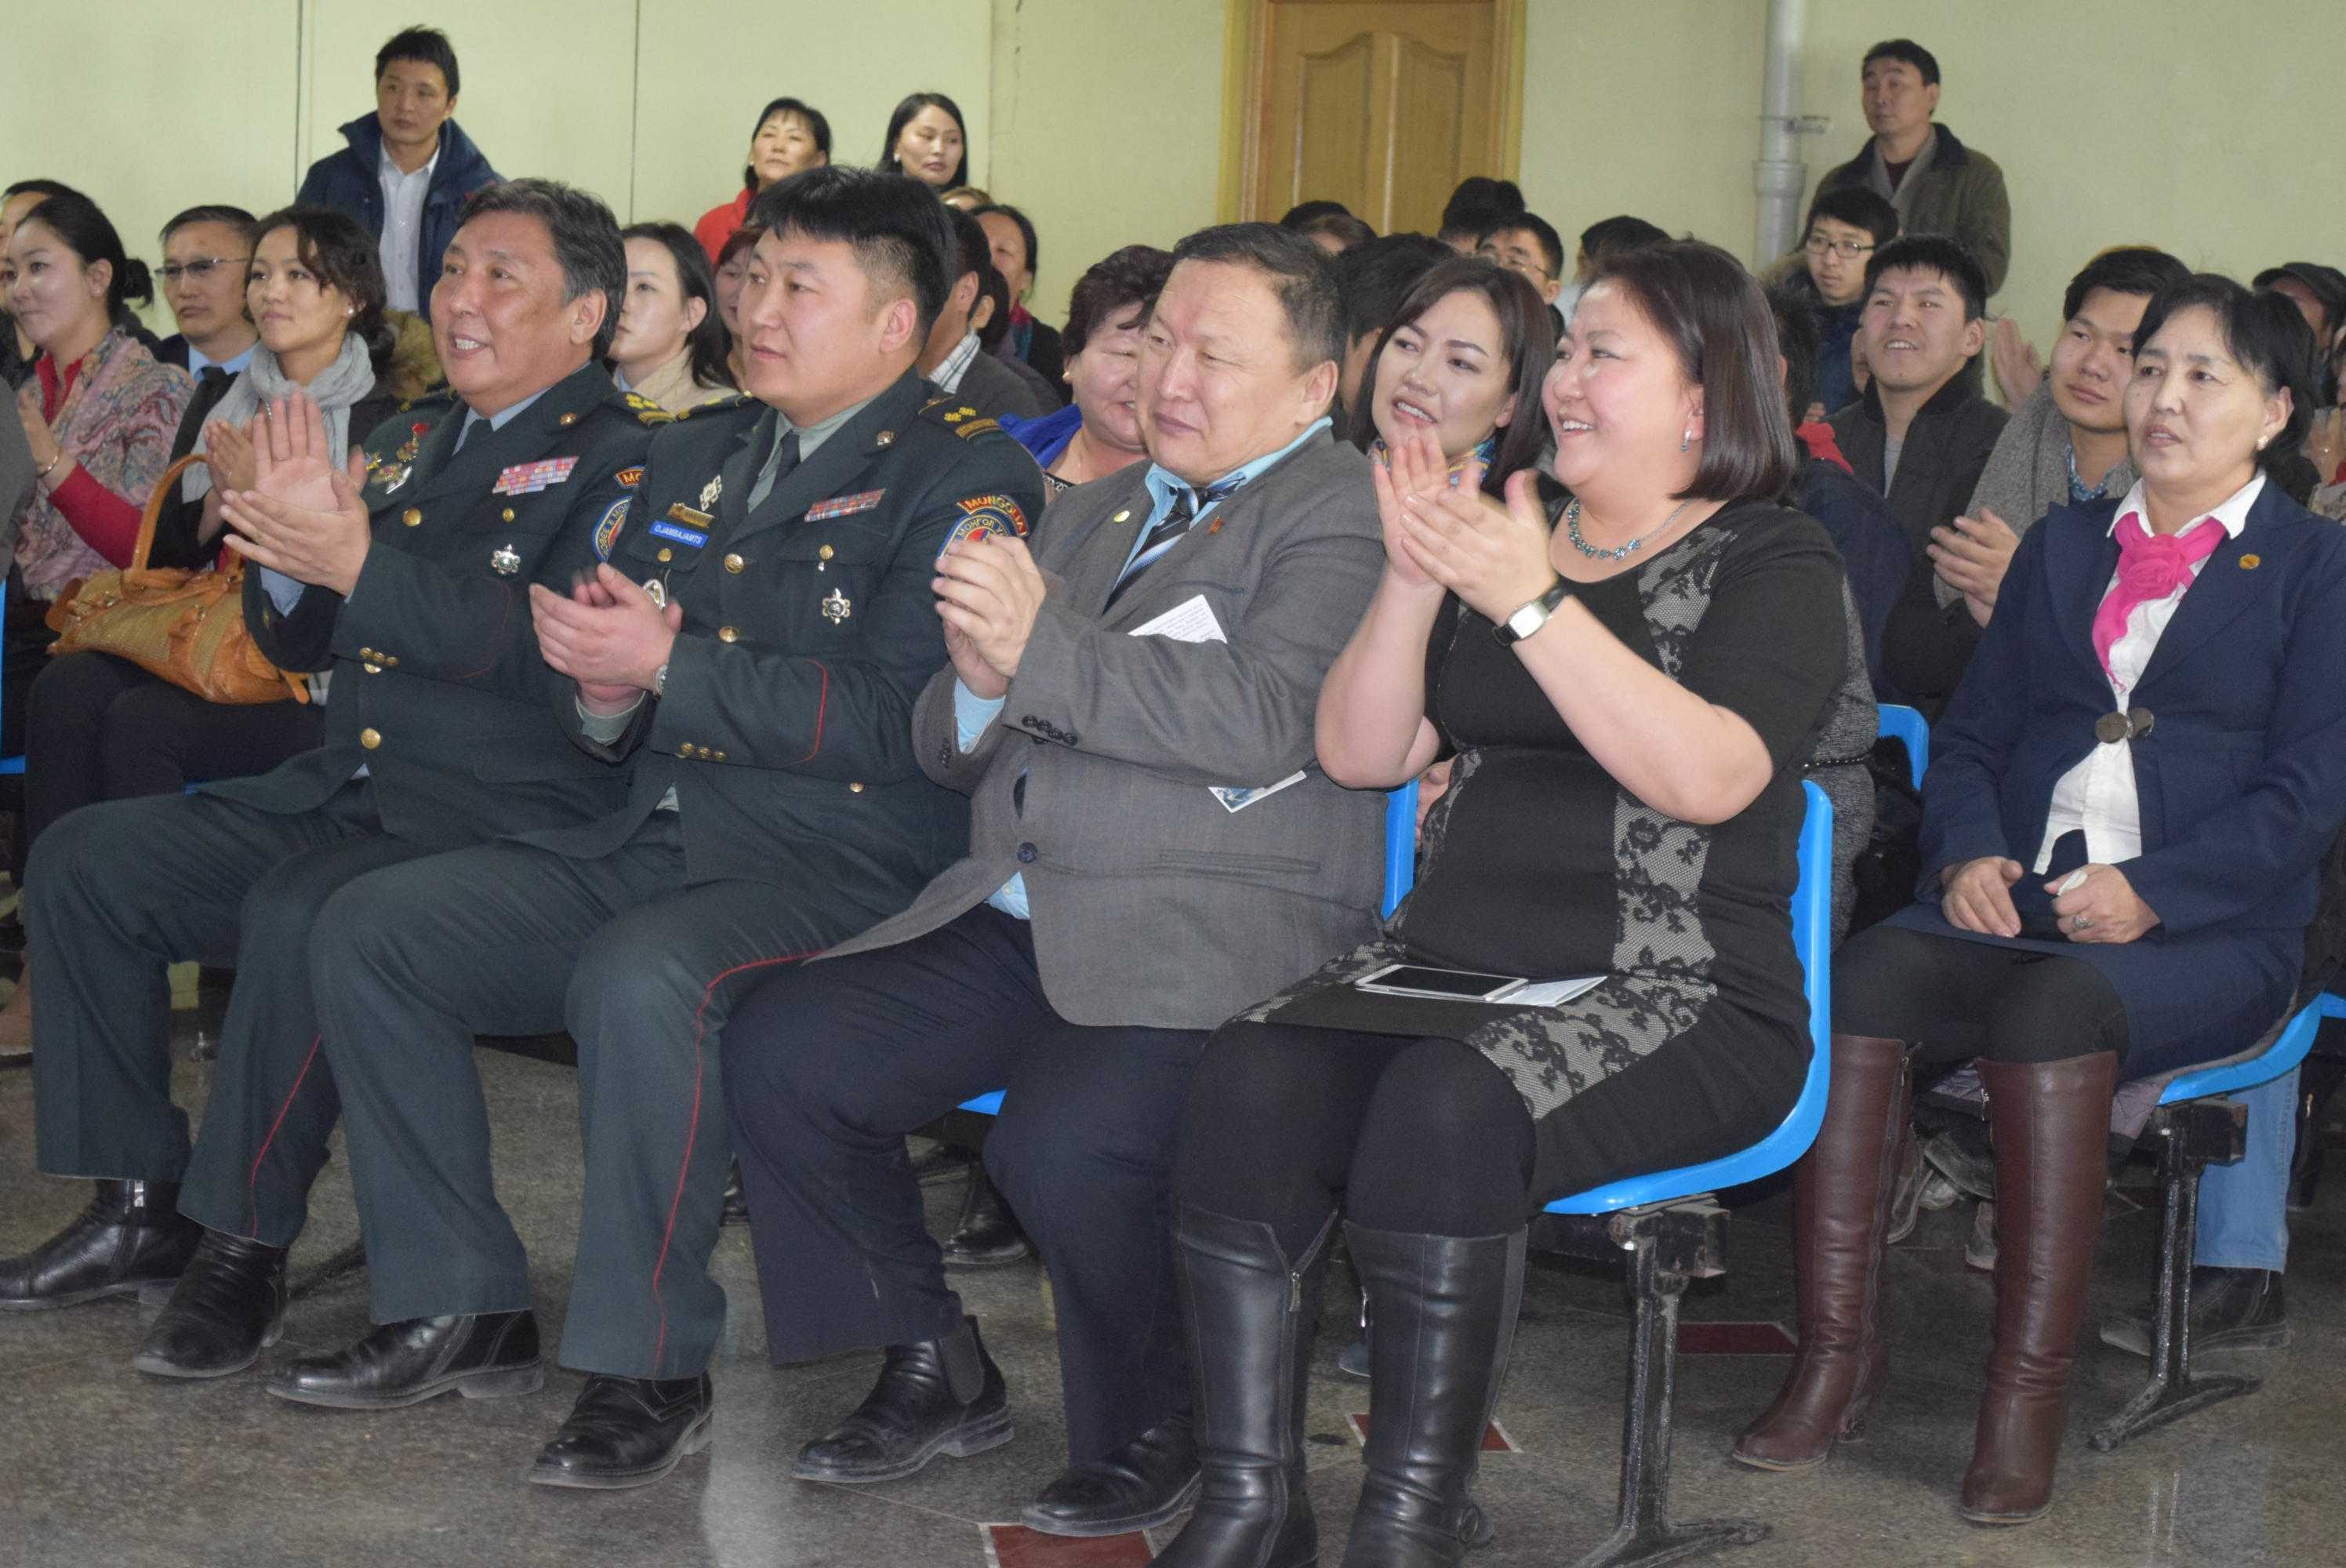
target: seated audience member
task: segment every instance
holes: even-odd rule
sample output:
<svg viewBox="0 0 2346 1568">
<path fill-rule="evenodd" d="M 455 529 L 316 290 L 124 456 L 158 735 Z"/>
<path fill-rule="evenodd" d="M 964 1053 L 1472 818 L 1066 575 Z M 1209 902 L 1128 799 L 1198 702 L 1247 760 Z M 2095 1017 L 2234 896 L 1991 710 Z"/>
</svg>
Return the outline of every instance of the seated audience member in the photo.
<svg viewBox="0 0 2346 1568">
<path fill-rule="evenodd" d="M 180 423 L 168 459 L 202 452 L 209 461 L 189 470 L 159 512 L 148 563 L 158 567 L 209 566 L 220 552 L 221 491 L 252 487 L 252 423 L 269 403 L 301 391 L 320 405 L 341 453 L 395 411 L 376 380 L 390 349 L 380 270 L 372 239 L 355 221 L 328 209 L 296 207 L 251 227 L 257 250 L 236 266 L 251 280 L 237 310 L 260 324 L 261 336 L 233 381 L 209 376 Z M 27 851 L 64 814 L 94 801 L 180 792 L 189 781 L 262 773 L 321 743 L 323 710 L 318 702 L 216 705 L 111 653 L 87 651 L 43 662 L 30 691 L 26 716 L 25 835 Z M 0 1048 L 31 1044 L 29 963 L 0 1020 Z"/>
<path fill-rule="evenodd" d="M 1543 422 L 1530 415 L 1556 354 L 1537 295 L 1515 285 L 1509 270 L 1482 258 L 1456 258 L 1437 263 L 1403 297 L 1381 334 L 1362 380 L 1358 409 L 1352 412 L 1347 438 L 1382 464 L 1391 464 L 1391 453 L 1423 432 L 1433 434 L 1454 484 L 1473 470 L 1485 494 L 1501 497 L 1507 477 L 1535 462 L 1544 439 Z"/>
<path fill-rule="evenodd" d="M 229 381 L 243 370 L 259 337 L 246 309 L 247 274 L 255 239 L 254 218 L 240 207 L 210 205 L 189 209 L 170 219 L 160 234 L 164 260 L 159 270 L 164 302 L 170 308 L 178 331 L 156 352 L 158 361 L 181 368 L 199 380 L 199 396 L 209 382 L 215 399 Z M 219 376 L 205 377 L 208 369 L 218 369 Z"/>
<path fill-rule="evenodd" d="M 1172 265 L 1171 255 L 1154 247 L 1125 246 L 1086 270 L 1071 292 L 1065 339 L 1066 377 L 1074 397 L 1067 408 L 1035 420 L 1005 419 L 1003 425 L 1043 464 L 1047 497 L 1117 472 L 1148 456 L 1138 407 L 1138 370 L 1148 318 Z"/>
<path fill-rule="evenodd" d="M 15 224 L 26 212 L 50 196 L 73 193 L 73 188 L 53 179 L 31 178 L 8 185 L 0 194 L 0 259 L 5 259 Z M 4 300 L 0 299 L 0 326 L 6 330 L 0 331 L 0 378 L 12 392 L 32 374 L 32 364 L 38 353 L 16 325 Z"/>
<path fill-rule="evenodd" d="M 1887 201 L 1868 189 L 1847 188 L 1820 192 L 1810 210 L 1803 245 L 1801 268 L 1792 270 L 1782 286 L 1810 309 L 1819 345 L 1813 372 L 1816 409 L 1802 411 L 1803 418 L 1830 418 L 1858 400 L 1861 393 L 1851 351 L 1862 315 L 1870 257 L 1898 235 L 1897 213 Z"/>
<path fill-rule="evenodd" d="M 2190 276 L 2183 262 L 2156 249 L 2127 247 L 2104 250 L 2070 281 L 2063 300 L 2063 328 L 2053 352 L 2050 372 L 2004 424 L 1964 514 L 1934 528 L 1928 552 L 1939 579 L 1934 591 L 1943 603 L 1959 595 L 1974 619 L 1984 625 L 2020 535 L 2055 505 L 2077 506 L 2129 491 L 2138 475 L 2128 455 L 2124 397 L 2134 369 L 2135 331 L 2153 294 Z"/>
<path fill-rule="evenodd" d="M 1861 66 L 1862 110 L 1872 137 L 1854 158 L 1826 172 L 1819 180 L 1817 195 L 1843 188 L 1866 188 L 1892 204 L 1902 233 L 1947 235 L 1965 246 L 1980 266 L 1990 296 L 2003 286 L 2010 260 L 2010 205 L 2002 171 L 1991 158 L 1961 142 L 1951 129 L 1933 120 L 1941 97 L 1940 67 L 1930 50 L 1902 37 L 1877 44 L 1865 54 Z"/>
<path fill-rule="evenodd" d="M 627 288 L 608 358 L 618 387 L 672 414 L 737 395 L 729 367 L 731 340 L 716 305 L 715 275 L 698 244 L 681 226 L 670 223 L 640 223 L 622 229 L 627 265 Z"/>
<path fill-rule="evenodd" d="M 1417 887 L 1380 935 L 1222 1026 L 1205 1050 L 1184 1120 L 1176 1176 L 1177 1233 L 1206 1473 L 1197 1513 L 1159 1562 L 1168 1568 L 1312 1562 L 1301 1396 L 1321 1280 L 1339 1216 L 1375 1317 L 1365 1475 L 1347 1554 L 1356 1563 L 1459 1563 L 1473 1527 L 1467 1490 L 1513 1335 L 1529 1216 L 1565 1192 L 1743 1148 L 1776 1125 L 1800 1091 L 1809 1055 L 1807 1013 L 1789 921 L 1804 759 L 1847 664 L 1841 570 L 1823 532 L 1774 500 L 1795 470 L 1773 328 L 1761 287 L 1724 250 L 1679 241 L 1601 263 L 1545 382 L 1543 410 L 1558 445 L 1554 474 L 1576 498 L 1553 530 L 1525 470 L 1510 480 L 1505 504 L 1448 484 L 1438 442 L 1421 432 L 1375 476 L 1387 553 L 1376 596 L 1319 696 L 1316 755 L 1331 779 L 1361 790 L 1391 787 L 1454 752 L 1456 778 L 1428 824 Z M 1564 1005 L 1433 1003 L 1364 992 L 1353 983 L 1400 961 L 1599 983 Z"/>
<path fill-rule="evenodd" d="M 1002 352 L 1009 335 L 1013 300 L 1006 282 L 989 260 L 981 275 L 982 290 L 970 323 L 979 339 L 980 351 L 1017 379 L 1026 388 L 1030 397 L 1046 411 L 1056 411 L 1063 403 L 1060 389 L 1027 364 Z"/>
<path fill-rule="evenodd" d="M 609 1489 L 653 1482 L 710 1441 L 709 1364 L 726 1319 L 723 1291 L 708 1272 L 730 1163 L 718 1049 L 730 1007 L 756 980 L 898 911 L 964 844 L 965 804 L 921 775 L 912 704 L 947 651 L 931 585 L 941 549 L 976 523 L 1015 531 L 1042 508 L 1033 461 L 999 432 L 961 429 L 912 368 L 945 288 L 951 238 L 933 194 L 896 177 L 835 168 L 810 170 L 761 192 L 750 219 L 762 229 L 743 296 L 752 400 L 673 423 L 654 439 L 638 497 L 594 575 L 531 592 L 536 646 L 568 692 L 554 712 L 593 771 L 632 783 L 626 803 L 588 825 L 537 832 L 350 882 L 316 923 L 321 1053 L 344 1103 L 352 1185 L 367 1243 L 376 1329 L 342 1351 L 296 1361 L 270 1389 L 282 1398 L 334 1408 L 383 1409 L 449 1392 L 525 1392 L 543 1377 L 526 1254 L 493 1190 L 486 1106 L 473 1059 L 476 1033 L 568 1032 L 577 1043 L 586 1175 L 560 1359 L 588 1375 L 573 1410 L 528 1471 L 538 1484 Z"/>
<path fill-rule="evenodd" d="M 917 367 L 929 381 L 986 420 L 1006 413 L 1032 419 L 1051 412 L 1055 404 L 1042 397 L 1009 366 L 984 353 L 974 321 L 993 266 L 984 231 L 974 217 L 949 208 L 943 215 L 956 244 L 955 278 L 929 330 Z"/>
<path fill-rule="evenodd" d="M 1515 182 L 1481 176 L 1469 176 L 1457 186 L 1443 209 L 1436 238 L 1460 254 L 1472 255 L 1484 234 L 1523 215 L 1526 207 L 1520 189 Z"/>
<path fill-rule="evenodd" d="M 1840 554 L 1852 595 L 1853 616 L 1871 687 L 1877 691 L 1885 686 L 1881 666 L 1882 635 L 1891 611 L 1902 591 L 1911 568 L 1912 544 L 1884 496 L 1858 480 L 1834 443 L 1829 424 L 1800 424 L 1794 433 L 1805 444 L 1792 494 L 1799 510 L 1822 524 Z M 1791 410 L 1806 411 L 1815 400 L 1810 378 L 1817 331 L 1815 315 L 1804 300 L 1780 288 L 1770 294 L 1785 366 L 1784 384 Z M 1845 811 L 1836 799 L 1836 837 Z"/>
<path fill-rule="evenodd" d="M 1297 223 L 1280 225 L 1311 240 L 1333 258 L 1377 238 L 1376 230 L 1364 220 L 1346 211 L 1323 212 Z"/>
<path fill-rule="evenodd" d="M 534 580 L 566 587 L 594 559 L 597 524 L 617 515 L 648 443 L 644 427 L 597 362 L 625 277 L 617 223 L 593 197 L 525 179 L 477 193 L 447 251 L 434 328 L 462 404 L 430 421 L 393 421 L 357 455 L 329 433 L 327 416 L 301 392 L 268 405 L 252 443 L 252 487 L 223 498 L 233 548 L 246 557 L 245 616 L 260 649 L 284 669 L 333 671 L 323 744 L 259 778 L 217 781 L 192 794 L 113 800 L 72 812 L 42 836 L 26 888 L 29 955 L 45 978 L 36 1042 L 36 1162 L 45 1173 L 97 1178 L 97 1196 L 81 1218 L 28 1254 L 0 1262 L 0 1306 L 49 1308 L 178 1283 L 133 1365 L 160 1378 L 208 1378 L 241 1370 L 280 1329 L 286 1250 L 300 1232 L 342 1098 L 318 1042 L 344 1024 L 325 1020 L 311 982 L 311 946 L 328 898 L 370 871 L 484 840 L 597 820 L 626 799 L 623 775 L 586 768 L 555 720 L 555 689 L 518 591 Z M 198 1145 L 170 1095 L 168 963 L 189 958 L 237 970 Z M 498 494 L 499 473 L 569 463 L 562 484 Z M 254 291 L 268 300 L 291 280 L 272 264 Z M 379 1266 L 392 1233 L 369 1230 Z M 457 345 L 495 333 L 495 353 Z M 273 229 L 259 254 L 285 259 Z"/>
<path fill-rule="evenodd" d="M 2099 1232 L 2113 1086 L 2241 1051 L 2290 1007 L 2325 855 L 2346 819 L 2346 534 L 2289 500 L 2270 475 L 2304 428 L 2306 334 L 2295 311 L 2221 278 L 2199 276 L 2163 289 L 2141 317 L 2125 413 L 2139 478 L 2121 501 L 2057 507 L 2023 539 L 1968 678 L 1935 730 L 1923 824 L 1925 900 L 1851 939 L 1835 958 L 1831 1093 L 1823 1127 L 1795 1181 L 1802 1344 L 1778 1401 L 1741 1436 L 1736 1457 L 1763 1469 L 1806 1468 L 1853 1427 L 1887 1378 L 1878 1298 L 1891 1141 L 1904 1125 L 1912 1090 L 1909 1063 L 1974 1059 L 1988 1096 L 1998 1191 L 1995 1328 L 1961 1512 L 1982 1524 L 2022 1523 L 2048 1510 L 2072 1365 Z"/>
<path fill-rule="evenodd" d="M 462 219 L 464 203 L 472 194 L 501 178 L 453 118 L 461 82 L 456 56 L 445 34 L 429 27 L 410 27 L 390 38 L 375 56 L 376 111 L 339 127 L 348 146 L 314 162 L 303 180 L 296 202 L 333 208 L 362 222 L 378 239 L 390 310 L 429 316 L 432 291 L 442 275 L 442 255 Z"/>
<path fill-rule="evenodd" d="M 1536 215 L 1526 212 L 1485 234 L 1478 243 L 1475 254 L 1526 277 L 1539 293 L 1542 302 L 1552 308 L 1562 289 L 1565 257 L 1561 238 L 1554 227 Z"/>
<path fill-rule="evenodd" d="M 1353 414 L 1361 406 L 1361 386 L 1388 323 L 1402 300 L 1424 274 L 1455 252 L 1432 237 L 1415 234 L 1395 234 L 1380 238 L 1333 259 L 1344 341 L 1337 411 L 1346 428 L 1351 428 Z"/>
<path fill-rule="evenodd" d="M 2317 348 L 2325 355 L 2341 324 L 2346 326 L 2346 274 L 2334 268 L 2309 261 L 2293 261 L 2257 273 L 2251 287 L 2284 295 L 2300 311 L 2314 335 Z"/>
<path fill-rule="evenodd" d="M 992 200 L 982 191 L 968 187 L 967 138 L 964 116 L 953 99 L 943 93 L 915 92 L 901 101 L 892 112 L 883 137 L 882 156 L 876 167 L 882 172 L 903 174 L 915 178 L 941 195 L 965 188 L 984 206 Z"/>
<path fill-rule="evenodd" d="M 960 185 L 945 190 L 939 199 L 944 205 L 973 213 L 979 208 L 993 205 L 993 199 L 989 193 L 981 188 L 966 185 Z"/>
<path fill-rule="evenodd" d="M 994 204 L 979 207 L 972 213 L 981 223 L 988 240 L 991 258 L 1005 281 L 1013 304 L 1007 315 L 1008 335 L 1001 346 L 992 351 L 999 357 L 1025 364 L 1054 384 L 1064 380 L 1064 351 L 1061 333 L 1032 314 L 1025 304 L 1033 290 L 1039 263 L 1039 243 L 1031 220 L 1019 209 Z"/>
<path fill-rule="evenodd" d="M 36 486 L 13 520 L 14 551 L 6 585 L 4 698 L 0 697 L 0 736 L 25 734 L 25 700 L 56 636 L 45 624 L 45 612 L 70 583 L 130 560 L 144 504 L 169 459 L 172 442 L 194 388 L 186 371 L 160 364 L 134 334 L 133 305 L 152 300 L 151 277 L 145 262 L 127 256 L 114 225 L 89 198 L 71 190 L 44 199 L 19 218 L 5 261 L 11 313 L 35 351 L 34 376 L 16 394 L 16 412 L 35 469 Z"/>
<path fill-rule="evenodd" d="M 714 270 L 713 289 L 719 317 L 727 331 L 729 347 L 727 357 L 728 380 L 737 388 L 744 385 L 747 373 L 746 349 L 738 305 L 759 233 L 755 226 L 745 223 L 729 236 L 719 253 Z"/>
<path fill-rule="evenodd" d="M 885 1345 L 880 1379 L 860 1408 L 800 1454 L 793 1474 L 836 1482 L 882 1482 L 1010 1439 L 1005 1382 L 940 1268 L 902 1135 L 978 1092 L 1008 1090 L 984 1157 L 1037 1243 L 1053 1282 L 1070 1466 L 1025 1509 L 1031 1528 L 1077 1536 L 1148 1529 L 1188 1503 L 1198 1468 L 1178 1324 L 1167 1178 L 1181 1104 L 1207 1031 L 1236 1006 L 1372 930 L 1382 803 L 1311 772 L 1311 708 L 1323 674 L 1372 587 L 1378 554 L 1364 459 L 1326 434 L 1341 342 L 1333 283 L 1319 248 L 1270 224 L 1209 229 L 1181 241 L 1143 347 L 1139 403 L 1151 458 L 1058 501 L 1035 550 L 999 537 L 953 545 L 937 578 L 953 666 L 931 680 L 915 712 L 912 754 L 932 776 L 972 795 L 971 853 L 930 883 L 910 910 L 806 966 L 779 972 L 741 1006 L 725 1037 L 729 1105 L 750 1196 L 771 1351 L 781 1361 Z M 1138 635 L 1174 613 L 1212 619 L 1214 637 Z"/>
<path fill-rule="evenodd" d="M 1830 421 L 1838 444 L 1858 479 L 1886 496 L 1909 540 L 1910 566 L 1902 591 L 1885 625 L 1882 663 L 1892 689 L 1884 698 L 1909 700 L 1934 718 L 1953 691 L 1979 636 L 1979 624 L 1958 595 L 1942 594 L 1927 552 L 1934 530 L 1949 524 L 1965 508 L 2008 415 L 1972 390 L 1961 372 L 1984 344 L 1984 280 L 1975 261 L 1959 244 L 1939 236 L 1909 234 L 1876 250 L 1867 268 L 1866 297 L 1857 343 L 1872 372 L 1863 397 Z"/>
<path fill-rule="evenodd" d="M 720 261 L 729 239 L 743 224 L 755 196 L 763 189 L 805 169 L 829 164 L 831 135 L 827 118 L 819 110 L 793 97 L 772 99 L 761 111 L 754 127 L 742 176 L 742 191 L 732 199 L 711 209 L 699 219 L 692 231 L 712 268 Z"/>
<path fill-rule="evenodd" d="M 1670 238 L 1667 231 L 1649 221 L 1628 215 L 1617 215 L 1589 225 L 1578 236 L 1573 279 L 1561 290 L 1556 303 L 1560 313 L 1568 323 L 1577 299 L 1599 264 L 1612 255 L 1649 245 L 1667 243 Z"/>
</svg>

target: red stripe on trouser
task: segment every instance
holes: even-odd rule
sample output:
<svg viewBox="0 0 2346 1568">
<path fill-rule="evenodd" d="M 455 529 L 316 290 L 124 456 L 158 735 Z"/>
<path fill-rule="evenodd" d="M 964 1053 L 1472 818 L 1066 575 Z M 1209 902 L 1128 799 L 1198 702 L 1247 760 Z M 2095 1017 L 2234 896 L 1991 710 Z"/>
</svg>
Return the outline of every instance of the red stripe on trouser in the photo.
<svg viewBox="0 0 2346 1568">
<path fill-rule="evenodd" d="M 808 958 L 824 949 L 819 948 L 788 955 L 747 962 L 719 972 L 705 986 L 703 998 L 695 1013 L 695 1086 L 686 1143 L 651 1279 L 657 1325 L 652 1367 L 654 1378 L 658 1375 L 665 1346 L 666 1319 L 659 1287 L 694 1150 L 701 1105 L 702 1059 L 705 1042 L 705 1012 L 718 986 L 739 973 Z"/>
<path fill-rule="evenodd" d="M 321 1033 L 314 1036 L 296 1079 L 280 1106 L 251 1164 L 248 1179 L 249 1217 L 249 1239 L 258 1239 L 257 1179 L 259 1171 L 269 1150 L 306 1080 L 307 1074 L 316 1059 L 322 1038 Z"/>
</svg>

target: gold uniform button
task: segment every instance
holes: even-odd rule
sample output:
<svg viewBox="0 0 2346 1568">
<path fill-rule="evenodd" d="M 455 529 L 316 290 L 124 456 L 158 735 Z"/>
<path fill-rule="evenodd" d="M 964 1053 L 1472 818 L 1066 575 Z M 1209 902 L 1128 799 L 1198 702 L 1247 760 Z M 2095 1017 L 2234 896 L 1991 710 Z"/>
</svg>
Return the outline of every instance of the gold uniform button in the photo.
<svg viewBox="0 0 2346 1568">
<path fill-rule="evenodd" d="M 566 412 L 560 415 L 557 423 L 561 426 L 566 428 L 577 423 L 578 415 L 574 412 Z"/>
<path fill-rule="evenodd" d="M 726 571 L 732 574 L 739 574 L 742 572 L 746 564 L 743 557 L 736 552 L 724 556 L 723 565 Z"/>
<path fill-rule="evenodd" d="M 848 788 L 851 793 L 862 793 L 866 787 L 864 783 L 858 781 L 849 783 Z"/>
<path fill-rule="evenodd" d="M 379 748 L 382 742 L 382 737 L 378 729 L 369 727 L 361 731 L 359 740 L 362 748 L 371 750 Z"/>
<path fill-rule="evenodd" d="M 358 651 L 358 655 L 362 661 L 371 660 L 375 657 L 375 650 L 362 646 Z"/>
<path fill-rule="evenodd" d="M 419 525 L 423 519 L 423 515 L 419 508 L 410 506 L 403 512 L 401 519 L 404 525 L 413 527 Z"/>
<path fill-rule="evenodd" d="M 372 662 L 362 662 L 362 668 L 368 675 L 378 675 L 382 673 L 383 666 Z"/>
<path fill-rule="evenodd" d="M 383 655 L 381 661 L 388 667 L 397 667 L 400 662 L 399 658 L 395 656 Z"/>
<path fill-rule="evenodd" d="M 671 548 L 663 545 L 658 551 L 656 558 L 660 562 L 664 563 L 670 562 L 673 557 L 673 552 Z"/>
<path fill-rule="evenodd" d="M 718 634 L 719 640 L 728 644 L 735 643 L 738 639 L 739 634 L 735 627 L 729 626 L 719 627 Z"/>
<path fill-rule="evenodd" d="M 727 753 L 721 749 L 718 749 L 713 755 L 713 760 L 721 763 L 726 760 Z"/>
<path fill-rule="evenodd" d="M 819 547 L 818 555 L 820 559 L 826 562 L 833 558 L 835 553 L 833 547 L 827 543 Z"/>
<path fill-rule="evenodd" d="M 507 507 L 502 510 L 502 519 L 505 523 L 511 524 L 515 520 L 515 514 L 513 508 Z"/>
</svg>

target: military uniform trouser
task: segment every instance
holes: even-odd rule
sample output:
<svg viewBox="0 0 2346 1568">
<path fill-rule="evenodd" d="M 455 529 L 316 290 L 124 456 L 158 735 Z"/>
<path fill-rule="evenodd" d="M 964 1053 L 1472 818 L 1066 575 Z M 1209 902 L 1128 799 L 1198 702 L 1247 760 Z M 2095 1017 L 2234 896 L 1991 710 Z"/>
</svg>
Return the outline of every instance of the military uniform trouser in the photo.
<svg viewBox="0 0 2346 1568">
<path fill-rule="evenodd" d="M 315 810 L 283 815 L 204 794 L 106 801 L 66 814 L 37 842 L 25 897 L 29 958 L 40 979 L 34 1065 L 39 1168 L 57 1176 L 183 1182 L 182 1209 L 209 1227 L 285 1247 L 301 1231 L 310 1186 L 324 1162 L 340 1101 L 320 1054 L 309 945 L 325 903 L 357 877 L 434 851 L 382 834 L 371 783 L 356 779 Z M 169 963 L 189 959 L 237 970 L 210 1092 L 191 1155 L 187 1115 L 171 1100 Z"/>
<path fill-rule="evenodd" d="M 885 911 L 850 917 L 831 889 L 826 909 L 774 884 L 734 880 L 686 888 L 682 834 L 674 812 L 657 812 L 628 843 L 607 856 L 577 860 L 521 844 L 496 843 L 390 869 L 353 882 L 328 902 L 311 950 L 327 1058 L 342 1097 L 349 1161 L 368 1248 L 375 1321 L 521 1309 L 532 1304 L 525 1252 L 493 1187 L 489 1119 L 473 1055 L 476 1034 L 528 1034 L 566 1028 L 576 1041 L 585 1166 L 580 1229 L 559 1359 L 576 1369 L 625 1376 L 679 1378 L 705 1369 L 723 1327 L 725 1297 L 707 1268 L 718 1237 L 730 1154 L 717 1038 L 737 993 L 777 966 L 821 951 Z"/>
</svg>

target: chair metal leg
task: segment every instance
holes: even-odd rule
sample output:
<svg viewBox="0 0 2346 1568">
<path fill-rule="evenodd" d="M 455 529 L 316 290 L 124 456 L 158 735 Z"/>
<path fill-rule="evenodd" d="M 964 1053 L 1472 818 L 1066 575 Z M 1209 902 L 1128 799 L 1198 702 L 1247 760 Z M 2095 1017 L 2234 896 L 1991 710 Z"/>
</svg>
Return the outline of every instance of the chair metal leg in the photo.
<svg viewBox="0 0 2346 1568">
<path fill-rule="evenodd" d="M 1618 1522 L 1611 1537 L 1578 1562 L 1576 1568 L 1620 1568 L 1682 1563 L 1731 1546 L 1755 1543 L 1769 1535 L 1768 1525 L 1752 1518 L 1671 1522 L 1668 1508 L 1674 1380 L 1680 1299 L 1688 1278 L 1681 1269 L 1666 1266 L 1658 1255 L 1653 1227 L 1641 1227 L 1632 1244 L 1636 1312 L 1630 1351 L 1629 1389 L 1626 1413 Z"/>
<path fill-rule="evenodd" d="M 2237 1105 L 2196 1104 L 2177 1108 L 2170 1116 L 2159 1163 L 2164 1207 L 2157 1293 L 2153 1318 L 2149 1380 L 2131 1402 L 2090 1434 L 2090 1446 L 2107 1453 L 2137 1436 L 2212 1405 L 2258 1390 L 2260 1379 L 2227 1375 L 2193 1377 L 2190 1365 L 2189 1329 L 2192 1268 L 2200 1176 L 2208 1163 L 2239 1158 L 2243 1135 Z"/>
</svg>

